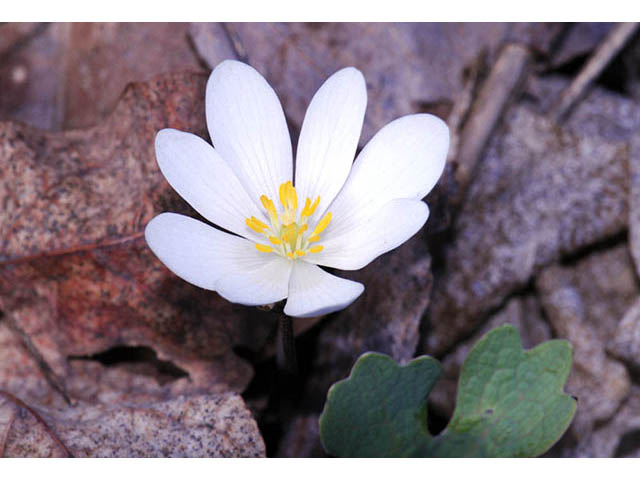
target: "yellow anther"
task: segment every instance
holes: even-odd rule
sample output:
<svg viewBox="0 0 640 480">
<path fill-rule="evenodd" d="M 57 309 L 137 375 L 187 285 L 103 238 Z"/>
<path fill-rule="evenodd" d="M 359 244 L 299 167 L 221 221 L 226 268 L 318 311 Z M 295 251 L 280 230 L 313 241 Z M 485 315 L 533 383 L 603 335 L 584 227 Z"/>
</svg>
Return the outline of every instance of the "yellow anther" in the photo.
<svg viewBox="0 0 640 480">
<path fill-rule="evenodd" d="M 258 233 L 263 233 L 268 227 L 268 226 L 258 219 L 256 217 L 252 216 L 251 218 L 246 219 L 246 224 L 252 229 Z"/>
<path fill-rule="evenodd" d="M 310 211 L 308 215 L 309 216 L 313 215 L 313 214 L 315 211 L 320 202 L 320 196 L 318 196 L 311 206 Z"/>
<path fill-rule="evenodd" d="M 311 216 L 315 211 L 320 201 L 320 197 L 319 195 L 313 203 L 311 203 L 311 199 L 309 198 L 306 199 L 304 208 L 301 213 L 301 217 L 303 218 L 307 218 Z"/>
<path fill-rule="evenodd" d="M 278 216 L 273 201 L 264 195 L 263 194 L 260 198 L 260 199 L 265 209 L 268 213 L 272 222 L 277 223 Z"/>
<path fill-rule="evenodd" d="M 279 192 L 281 203 L 285 210 L 292 210 L 293 212 L 297 212 L 298 205 L 297 196 L 296 190 L 291 181 L 288 181 L 280 186 Z"/>
<path fill-rule="evenodd" d="M 258 251 L 266 253 L 274 252 L 291 260 L 313 253 L 321 252 L 325 248 L 321 245 L 309 246 L 309 244 L 320 240 L 320 235 L 328 226 L 332 218 L 331 212 L 327 212 L 320 220 L 306 239 L 304 234 L 309 230 L 308 218 L 313 215 L 319 205 L 321 199 L 319 195 L 312 203 L 311 198 L 306 198 L 304 206 L 298 217 L 298 199 L 296 190 L 291 180 L 280 185 L 279 195 L 283 210 L 279 213 L 273 201 L 265 195 L 260 195 L 260 200 L 270 219 L 270 226 L 254 216 L 246 219 L 246 224 L 256 232 L 262 234 L 269 240 L 270 244 L 255 244 Z"/>
<path fill-rule="evenodd" d="M 305 205 L 301 213 L 301 217 L 308 217 L 311 205 L 311 200 L 307 197 L 305 201 Z"/>
<path fill-rule="evenodd" d="M 312 238 L 318 236 L 321 232 L 325 230 L 329 224 L 331 220 L 332 216 L 331 212 L 328 212 L 318 223 L 311 234 Z M 311 238 L 309 240 L 312 241 Z"/>
</svg>

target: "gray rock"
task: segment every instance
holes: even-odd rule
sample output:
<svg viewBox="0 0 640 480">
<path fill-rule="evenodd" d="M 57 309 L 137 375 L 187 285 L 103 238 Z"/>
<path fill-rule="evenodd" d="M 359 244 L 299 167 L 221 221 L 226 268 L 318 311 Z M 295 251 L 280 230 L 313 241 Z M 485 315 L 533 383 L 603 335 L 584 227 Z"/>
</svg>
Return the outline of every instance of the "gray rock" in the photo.
<svg viewBox="0 0 640 480">
<path fill-rule="evenodd" d="M 640 368 L 640 299 L 638 299 L 629 309 L 618 325 L 612 340 L 608 343 L 608 350 L 617 357 L 630 364 L 630 366 L 636 369 Z"/>
<path fill-rule="evenodd" d="M 640 387 L 634 386 L 628 399 L 612 419 L 604 425 L 597 429 L 574 448 L 565 452 L 565 456 L 580 457 L 640 457 L 640 446 L 637 441 L 640 430 Z"/>
<path fill-rule="evenodd" d="M 626 99 L 596 90 L 575 113 L 577 120 L 562 126 L 556 126 L 524 104 L 512 109 L 506 116 L 501 134 L 494 136 L 472 184 L 466 201 L 456 221 L 454 240 L 445 253 L 446 268 L 442 276 L 436 278 L 431 308 L 424 326 L 424 336 L 421 346 L 426 353 L 440 354 L 450 349 L 459 339 L 468 334 L 513 292 L 523 287 L 542 268 L 563 256 L 624 231 L 628 219 L 629 165 L 629 146 L 619 138 L 628 138 L 634 119 L 623 125 L 619 123 L 627 118 L 621 112 L 636 105 Z M 616 106 L 617 110 L 605 111 L 600 123 L 589 119 L 593 109 L 592 103 Z"/>
<path fill-rule="evenodd" d="M 630 392 L 631 380 L 624 365 L 605 354 L 606 338 L 611 338 L 622 315 L 620 311 L 626 310 L 638 293 L 628 252 L 625 245 L 602 253 L 595 253 L 571 266 L 550 266 L 539 275 L 536 281 L 544 311 L 556 335 L 561 338 L 567 338 L 572 344 L 574 351 L 573 367 L 567 383 L 566 391 L 578 397 L 578 409 L 570 430 L 577 442 L 582 442 L 590 435 L 597 424 L 611 418 Z"/>
</svg>

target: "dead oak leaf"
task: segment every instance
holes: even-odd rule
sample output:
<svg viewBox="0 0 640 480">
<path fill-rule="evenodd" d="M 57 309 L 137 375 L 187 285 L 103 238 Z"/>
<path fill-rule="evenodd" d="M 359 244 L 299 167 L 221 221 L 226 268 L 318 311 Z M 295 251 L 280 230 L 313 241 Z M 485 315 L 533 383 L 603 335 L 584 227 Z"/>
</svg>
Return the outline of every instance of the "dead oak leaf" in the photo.
<svg viewBox="0 0 640 480">
<path fill-rule="evenodd" d="M 191 213 L 190 208 L 169 187 L 156 165 L 153 147 L 156 132 L 166 126 L 205 135 L 204 101 L 205 75 L 187 73 L 166 76 L 129 86 L 111 115 L 103 123 L 90 129 L 61 132 L 44 132 L 16 123 L 0 121 L 0 310 L 20 329 L 60 378 L 68 377 L 72 370 L 68 357 L 90 356 L 120 345 L 147 346 L 155 350 L 160 360 L 172 362 L 189 375 L 167 386 L 174 394 L 205 389 L 209 392 L 242 391 L 252 375 L 251 368 L 233 353 L 232 347 L 239 344 L 259 349 L 269 332 L 271 324 L 252 310 L 234 307 L 216 294 L 192 287 L 174 276 L 150 252 L 143 239 L 144 226 L 155 214 L 166 210 Z"/>
</svg>

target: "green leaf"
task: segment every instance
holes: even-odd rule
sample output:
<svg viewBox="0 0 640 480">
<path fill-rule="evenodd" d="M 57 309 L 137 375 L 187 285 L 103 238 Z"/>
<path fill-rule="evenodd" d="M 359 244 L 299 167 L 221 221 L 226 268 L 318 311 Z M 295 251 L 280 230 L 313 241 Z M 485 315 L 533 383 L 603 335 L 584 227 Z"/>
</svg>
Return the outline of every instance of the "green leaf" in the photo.
<svg viewBox="0 0 640 480">
<path fill-rule="evenodd" d="M 570 344 L 563 340 L 548 341 L 528 351 L 523 351 L 519 335 L 514 327 L 506 325 L 491 331 L 476 344 L 465 361 L 460 377 L 455 412 L 447 428 L 438 436 L 428 434 L 426 418 L 426 400 L 440 373 L 439 362 L 426 356 L 415 359 L 405 366 L 399 366 L 388 356 L 375 353 L 363 354 L 356 363 L 349 378 L 333 385 L 328 394 L 326 405 L 320 420 L 320 436 L 326 451 L 335 456 L 350 457 L 401 457 L 418 456 L 441 457 L 527 457 L 538 456 L 550 448 L 568 428 L 576 409 L 576 401 L 562 390 L 571 368 L 572 352 Z"/>
<path fill-rule="evenodd" d="M 399 366 L 388 356 L 376 353 L 365 353 L 357 361 L 352 370 L 350 378 L 336 383 L 330 388 L 326 404 L 320 420 L 320 436 L 326 450 L 333 455 L 347 457 L 399 457 L 416 456 L 416 452 L 430 436 L 427 430 L 425 402 L 428 394 L 439 376 L 441 369 L 438 361 L 426 356 L 417 358 L 404 366 Z"/>
</svg>

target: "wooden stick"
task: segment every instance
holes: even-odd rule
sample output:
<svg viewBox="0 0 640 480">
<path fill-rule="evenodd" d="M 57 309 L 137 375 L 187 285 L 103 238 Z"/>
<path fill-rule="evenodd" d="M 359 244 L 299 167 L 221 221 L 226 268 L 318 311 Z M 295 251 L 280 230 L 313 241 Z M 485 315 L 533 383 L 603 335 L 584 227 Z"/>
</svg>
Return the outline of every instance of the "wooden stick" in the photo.
<svg viewBox="0 0 640 480">
<path fill-rule="evenodd" d="M 455 177 L 458 184 L 458 193 L 454 199 L 454 204 L 459 205 L 463 203 L 475 167 L 479 160 L 494 129 L 498 125 L 502 115 L 525 75 L 531 56 L 529 49 L 524 45 L 512 43 L 505 46 L 502 50 L 488 77 L 481 87 L 478 96 L 471 109 L 460 136 L 460 142 L 456 160 L 457 166 Z"/>
<path fill-rule="evenodd" d="M 577 76 L 573 80 L 569 86 L 562 92 L 559 98 L 550 109 L 548 113 L 549 118 L 557 122 L 565 118 L 570 112 L 573 107 L 587 92 L 593 81 L 597 79 L 602 72 L 610 62 L 620 51 L 631 38 L 637 29 L 638 24 L 633 22 L 628 23 L 621 23 L 611 30 L 607 36 L 593 54 Z"/>
</svg>

